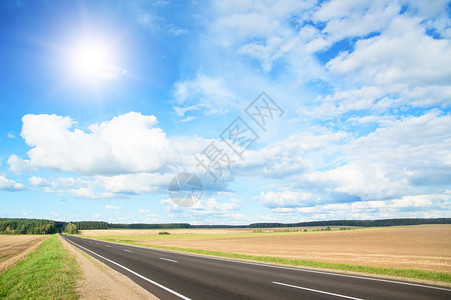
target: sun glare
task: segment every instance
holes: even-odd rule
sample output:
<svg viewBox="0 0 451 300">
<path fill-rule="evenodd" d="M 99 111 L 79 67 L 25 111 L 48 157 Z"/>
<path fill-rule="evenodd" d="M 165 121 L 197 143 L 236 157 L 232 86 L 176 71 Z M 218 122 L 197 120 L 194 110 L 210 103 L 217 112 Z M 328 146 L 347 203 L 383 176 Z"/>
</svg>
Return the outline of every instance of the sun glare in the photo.
<svg viewBox="0 0 451 300">
<path fill-rule="evenodd" d="M 76 43 L 72 48 L 69 55 L 70 67 L 75 76 L 83 80 L 107 80 L 114 79 L 120 75 L 124 71 L 115 65 L 115 58 L 111 46 L 107 43 L 90 39 L 86 39 L 81 42 Z"/>
</svg>

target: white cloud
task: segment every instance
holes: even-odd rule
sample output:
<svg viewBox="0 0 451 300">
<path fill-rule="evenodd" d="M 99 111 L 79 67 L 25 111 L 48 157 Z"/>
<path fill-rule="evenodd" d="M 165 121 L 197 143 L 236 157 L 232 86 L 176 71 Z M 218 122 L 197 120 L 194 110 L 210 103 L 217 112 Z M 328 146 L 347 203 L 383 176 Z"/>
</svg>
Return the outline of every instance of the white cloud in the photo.
<svg viewBox="0 0 451 300">
<path fill-rule="evenodd" d="M 409 117 L 399 120 L 386 120 L 381 127 L 366 136 L 354 139 L 346 145 L 342 145 L 334 151 L 341 151 L 342 155 L 335 158 L 342 163 L 334 168 L 331 164 L 327 170 L 313 170 L 302 176 L 302 180 L 306 180 L 306 185 L 318 187 L 325 191 L 339 194 L 344 193 L 350 196 L 358 197 L 364 200 L 387 199 L 412 194 L 415 188 L 439 188 L 448 184 L 451 173 L 451 156 L 449 152 L 451 145 L 451 115 L 442 115 L 438 112 L 431 112 L 418 117 Z"/>
<path fill-rule="evenodd" d="M 29 180 L 30 184 L 41 187 L 45 186 L 49 186 L 50 184 L 46 179 L 39 177 L 33 176 L 29 178 Z"/>
<path fill-rule="evenodd" d="M 191 207 L 183 209 L 174 204 L 169 198 L 161 201 L 162 204 L 167 204 L 166 210 L 171 214 L 177 214 L 177 217 L 180 218 L 186 215 L 191 219 L 191 222 L 195 223 L 199 220 L 202 220 L 202 222 L 218 224 L 219 221 L 221 224 L 226 220 L 232 220 L 238 222 L 243 221 L 246 217 L 238 212 L 240 211 L 240 199 L 233 198 L 226 201 L 218 201 L 216 198 L 211 197 L 205 198 L 195 204 Z"/>
<path fill-rule="evenodd" d="M 223 202 L 218 201 L 214 198 L 208 198 L 198 202 L 190 208 L 193 218 L 198 219 L 223 220 L 233 220 L 238 222 L 246 217 L 242 214 L 238 213 L 240 210 L 240 206 L 237 201 L 233 201 Z"/>
<path fill-rule="evenodd" d="M 147 217 L 158 217 L 159 215 L 152 213 L 153 212 L 149 209 L 139 209 L 138 212 L 144 214 L 146 214 Z"/>
<path fill-rule="evenodd" d="M 365 86 L 365 87 L 336 92 L 332 95 L 320 96 L 316 99 L 321 105 L 311 107 L 301 106 L 298 110 L 299 115 L 302 117 L 309 116 L 307 117 L 324 118 L 333 118 L 348 112 L 369 111 L 373 112 L 384 111 L 388 108 L 394 105 L 394 100 L 390 98 L 390 90 L 385 89 L 375 86 Z"/>
<path fill-rule="evenodd" d="M 33 176 L 29 178 L 30 184 L 42 188 L 42 191 L 49 193 L 56 193 L 60 195 L 65 195 L 69 194 L 77 198 L 100 199 L 105 198 L 110 198 L 114 196 L 113 192 L 107 190 L 104 184 L 100 181 L 93 178 L 81 178 L 65 177 L 61 177 L 54 179 L 46 179 L 39 177 Z"/>
<path fill-rule="evenodd" d="M 97 213 L 95 214 L 90 218 L 94 220 L 99 220 L 101 216 L 101 214 Z"/>
<path fill-rule="evenodd" d="M 115 117 L 111 120 L 89 126 L 89 131 L 84 131 L 74 127 L 77 123 L 70 118 L 53 115 L 27 115 L 23 117 L 23 127 L 21 135 L 32 149 L 28 152 L 29 160 L 20 159 L 15 155 L 9 156 L 8 163 L 12 171 L 19 172 L 37 167 L 41 167 L 61 171 L 69 171 L 89 175 L 109 175 L 131 173 L 167 171 L 173 166 L 191 168 L 195 163 L 193 156 L 200 152 L 206 141 L 200 138 L 168 138 L 162 129 L 154 127 L 158 120 L 153 116 L 146 116 L 139 113 L 131 112 L 126 114 Z"/>
<path fill-rule="evenodd" d="M 181 28 L 174 25 L 170 25 L 168 31 L 171 35 L 176 36 L 185 35 L 189 33 L 189 30 L 185 28 Z"/>
<path fill-rule="evenodd" d="M 126 174 L 111 176 L 96 176 L 96 184 L 101 187 L 107 192 L 112 193 L 134 193 L 132 194 L 150 193 L 158 191 L 161 191 L 161 189 L 167 189 L 167 185 L 174 176 L 174 174 L 143 173 L 138 173 L 136 174 Z"/>
<path fill-rule="evenodd" d="M 181 120 L 181 122 L 189 122 L 198 118 L 191 116 L 187 116 L 187 117 Z"/>
<path fill-rule="evenodd" d="M 197 104 L 192 104 L 185 108 L 175 108 L 178 115 L 183 115 L 186 111 L 202 109 L 208 114 L 226 113 L 230 106 L 236 105 L 236 96 L 228 85 L 227 78 L 207 76 L 199 72 L 194 80 L 177 81 L 174 85 L 174 96 L 178 103 L 183 104 L 195 103 Z"/>
<path fill-rule="evenodd" d="M 25 160 L 18 157 L 17 155 L 13 154 L 8 158 L 7 162 L 11 171 L 17 174 L 21 174 L 23 172 L 32 172 L 36 170 L 36 168 L 32 166 L 31 167 L 30 160 Z"/>
<path fill-rule="evenodd" d="M 362 37 L 371 33 L 383 31 L 393 18 L 398 15 L 401 8 L 399 4 L 395 2 L 375 1 L 352 1 L 334 0 L 323 4 L 313 15 L 313 20 L 326 23 L 325 28 L 321 30 L 322 35 L 326 41 L 325 45 L 329 46 L 333 43 L 348 37 Z"/>
<path fill-rule="evenodd" d="M 292 209 L 292 211 L 302 215 L 308 215 L 315 219 L 329 219 L 333 218 L 352 219 L 366 219 L 404 217 L 421 217 L 425 218 L 432 217 L 448 216 L 451 211 L 451 191 L 447 190 L 442 193 L 432 194 L 423 194 L 407 196 L 390 200 L 382 201 L 361 201 L 349 203 L 337 203 Z"/>
<path fill-rule="evenodd" d="M 402 177 L 397 180 L 391 176 L 385 166 L 374 163 L 367 162 L 366 164 L 350 164 L 323 172 L 318 171 L 307 174 L 305 177 L 308 181 L 321 185 L 328 191 L 338 193 L 344 193 L 351 196 L 357 196 L 364 200 L 377 199 L 385 199 L 389 197 L 394 197 L 410 192 L 411 187 L 408 184 L 406 178 Z"/>
<path fill-rule="evenodd" d="M 127 72 L 126 70 L 117 66 L 109 66 L 103 70 L 97 75 L 98 79 L 107 80 L 113 80 L 117 79 L 122 76 L 126 74 Z"/>
<path fill-rule="evenodd" d="M 200 109 L 202 108 L 202 105 L 192 105 L 190 106 L 183 107 L 179 106 L 173 106 L 173 108 L 177 115 L 182 117 L 184 116 L 186 112 L 199 110 Z"/>
<path fill-rule="evenodd" d="M 329 151 L 328 148 L 347 140 L 349 135 L 344 132 L 339 132 L 333 133 L 328 131 L 324 131 L 316 135 L 311 132 L 307 132 L 295 134 L 284 140 L 271 143 L 265 147 L 257 150 L 249 150 L 244 153 L 243 158 L 233 163 L 233 171 L 238 171 L 241 176 L 265 176 L 275 178 L 283 178 L 295 174 L 300 174 L 313 168 L 320 158 L 320 152 Z"/>
<path fill-rule="evenodd" d="M 4 176 L 0 175 L 0 190 L 5 191 L 20 191 L 28 189 L 24 186 L 24 185 L 13 180 L 8 179 Z"/>
<path fill-rule="evenodd" d="M 437 40 L 426 35 L 423 28 L 418 25 L 418 20 L 399 16 L 394 20 L 389 28 L 379 36 L 357 42 L 354 51 L 350 53 L 345 52 L 327 63 L 332 72 L 343 73 L 355 72 L 350 74 L 354 78 L 368 83 L 373 82 L 383 85 L 405 84 L 419 86 L 434 84 L 442 85 L 448 83 L 451 75 L 451 43 L 446 40 Z"/>
<path fill-rule="evenodd" d="M 12 139 L 16 138 L 15 137 L 14 133 L 11 132 L 10 131 L 7 135 L 8 138 Z"/>
<path fill-rule="evenodd" d="M 263 192 L 256 198 L 264 205 L 271 208 L 278 207 L 295 207 L 310 206 L 317 201 L 313 194 L 306 192 L 298 192 L 290 191 L 276 192 L 271 191 L 267 192 Z"/>
<path fill-rule="evenodd" d="M 53 211 L 49 213 L 49 216 L 52 218 L 58 218 L 60 216 L 57 212 Z"/>
<path fill-rule="evenodd" d="M 122 207 L 117 206 L 113 205 L 107 205 L 106 204 L 105 209 L 110 210 L 122 210 Z"/>
</svg>

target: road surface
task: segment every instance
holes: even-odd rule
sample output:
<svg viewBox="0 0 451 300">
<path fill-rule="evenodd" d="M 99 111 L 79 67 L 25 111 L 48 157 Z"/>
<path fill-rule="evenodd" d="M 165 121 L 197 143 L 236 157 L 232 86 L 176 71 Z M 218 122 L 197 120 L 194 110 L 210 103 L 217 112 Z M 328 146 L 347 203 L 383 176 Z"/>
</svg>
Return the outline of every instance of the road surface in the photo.
<svg viewBox="0 0 451 300">
<path fill-rule="evenodd" d="M 187 254 L 105 242 L 89 239 L 63 235 L 64 238 L 85 252 L 90 255 L 130 278 L 156 296 L 162 299 L 385 299 L 451 299 L 451 289 L 412 283 L 302 269 L 245 262 Z"/>
</svg>

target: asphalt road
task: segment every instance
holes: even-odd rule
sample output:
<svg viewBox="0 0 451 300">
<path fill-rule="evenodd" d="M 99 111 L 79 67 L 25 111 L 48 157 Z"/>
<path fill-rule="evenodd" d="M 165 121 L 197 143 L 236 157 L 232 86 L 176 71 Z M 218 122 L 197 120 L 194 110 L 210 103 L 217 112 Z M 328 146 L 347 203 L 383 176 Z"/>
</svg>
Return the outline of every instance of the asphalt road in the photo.
<svg viewBox="0 0 451 300">
<path fill-rule="evenodd" d="M 451 299 L 451 289 L 404 282 L 340 274 L 294 268 L 273 266 L 186 254 L 117 244 L 70 236 L 62 236 L 67 240 L 90 255 L 130 278 L 156 296 L 162 299 L 382 299 L 386 300 L 391 299 Z"/>
</svg>

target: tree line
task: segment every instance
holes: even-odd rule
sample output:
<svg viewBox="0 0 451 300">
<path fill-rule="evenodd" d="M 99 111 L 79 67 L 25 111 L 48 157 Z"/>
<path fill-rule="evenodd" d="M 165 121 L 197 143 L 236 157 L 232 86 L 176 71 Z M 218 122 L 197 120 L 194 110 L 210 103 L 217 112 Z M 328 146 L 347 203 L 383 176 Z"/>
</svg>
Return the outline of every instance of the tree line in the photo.
<svg viewBox="0 0 451 300">
<path fill-rule="evenodd" d="M 0 234 L 51 234 L 59 232 L 76 233 L 80 230 L 93 229 L 108 229 L 108 223 L 101 221 L 91 221 L 69 222 L 56 221 L 43 219 L 10 218 L 0 218 Z"/>
<path fill-rule="evenodd" d="M 108 223 L 108 228 L 123 229 L 165 229 L 188 228 L 253 228 L 296 227 L 321 226 L 345 226 L 368 227 L 397 226 L 408 225 L 435 224 L 451 224 L 451 218 L 401 218 L 399 219 L 362 220 L 341 220 L 319 221 L 314 221 L 294 223 L 254 223 L 247 225 L 191 225 L 187 223 L 150 224 L 141 223 L 125 224 L 114 224 Z"/>
<path fill-rule="evenodd" d="M 49 234 L 56 233 L 58 229 L 57 228 L 54 221 L 50 220 L 38 219 L 10 219 L 0 218 L 0 234 Z"/>
<path fill-rule="evenodd" d="M 451 224 L 451 218 L 427 218 L 423 219 L 413 218 L 391 219 L 371 220 L 341 220 L 319 221 L 292 223 L 255 223 L 247 225 L 192 225 L 188 223 L 177 223 L 157 224 L 135 223 L 129 224 L 109 223 L 101 221 L 90 221 L 68 222 L 56 221 L 41 219 L 24 219 L 16 218 L 12 219 L 0 218 L 0 234 L 50 234 L 58 232 L 76 233 L 80 230 L 103 229 L 172 229 L 183 228 L 185 229 L 192 228 L 261 228 L 294 227 L 321 226 L 346 226 L 369 227 L 394 226 L 430 224 Z"/>
<path fill-rule="evenodd" d="M 294 223 L 254 223 L 247 226 L 250 228 L 262 228 L 285 227 L 294 227 L 317 226 L 346 226 L 369 227 L 398 226 L 409 225 L 436 224 L 451 224 L 451 218 L 421 218 L 423 219 L 415 218 L 403 218 L 399 219 L 391 219 L 369 220 L 341 220 L 321 221 L 317 221 Z"/>
</svg>

